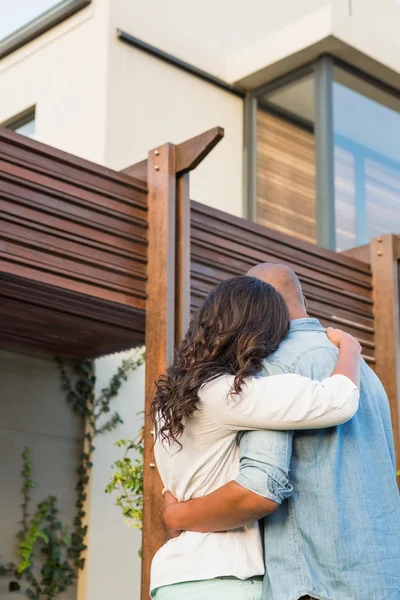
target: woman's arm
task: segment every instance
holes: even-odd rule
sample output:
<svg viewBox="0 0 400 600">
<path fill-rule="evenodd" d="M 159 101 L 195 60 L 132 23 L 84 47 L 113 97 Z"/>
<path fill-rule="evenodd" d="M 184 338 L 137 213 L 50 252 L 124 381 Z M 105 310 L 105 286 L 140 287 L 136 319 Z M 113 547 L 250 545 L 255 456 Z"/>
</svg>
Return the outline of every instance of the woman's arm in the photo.
<svg viewBox="0 0 400 600">
<path fill-rule="evenodd" d="M 323 428 L 341 424 L 349 420 L 358 409 L 359 393 L 360 345 L 353 337 L 338 330 L 328 330 L 328 337 L 340 347 L 338 360 L 335 368 L 330 377 L 320 382 L 293 374 L 249 378 L 238 396 L 231 393 L 234 376 L 222 376 L 202 387 L 199 396 L 218 425 L 237 431 L 244 430 L 272 429 L 279 430 Z"/>
<path fill-rule="evenodd" d="M 360 385 L 360 365 L 361 347 L 357 340 L 350 335 L 338 329 L 328 328 L 327 330 L 327 334 L 330 341 L 340 348 L 339 355 L 334 371 L 331 373 L 331 377 L 337 374 L 340 374 L 348 377 L 358 388 Z"/>
</svg>

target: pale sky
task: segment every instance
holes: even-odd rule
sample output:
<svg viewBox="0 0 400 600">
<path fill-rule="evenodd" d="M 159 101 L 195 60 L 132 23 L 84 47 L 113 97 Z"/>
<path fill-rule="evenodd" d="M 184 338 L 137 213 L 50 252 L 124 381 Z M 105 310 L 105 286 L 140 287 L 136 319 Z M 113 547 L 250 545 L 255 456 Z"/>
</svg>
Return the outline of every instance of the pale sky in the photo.
<svg viewBox="0 0 400 600">
<path fill-rule="evenodd" d="M 60 0 L 0 0 L 0 39 L 2 39 L 21 27 L 60 2 Z"/>
</svg>

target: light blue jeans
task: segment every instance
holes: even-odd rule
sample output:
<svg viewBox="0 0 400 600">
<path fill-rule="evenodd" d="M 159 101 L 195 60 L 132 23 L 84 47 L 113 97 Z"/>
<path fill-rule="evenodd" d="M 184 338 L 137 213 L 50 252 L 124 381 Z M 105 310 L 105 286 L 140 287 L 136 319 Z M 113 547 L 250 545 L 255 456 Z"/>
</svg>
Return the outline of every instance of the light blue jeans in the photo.
<svg viewBox="0 0 400 600">
<path fill-rule="evenodd" d="M 159 588 L 152 593 L 153 600 L 262 600 L 262 577 L 251 578 L 243 581 L 232 577 L 218 578 L 208 580 L 179 583 Z"/>
</svg>

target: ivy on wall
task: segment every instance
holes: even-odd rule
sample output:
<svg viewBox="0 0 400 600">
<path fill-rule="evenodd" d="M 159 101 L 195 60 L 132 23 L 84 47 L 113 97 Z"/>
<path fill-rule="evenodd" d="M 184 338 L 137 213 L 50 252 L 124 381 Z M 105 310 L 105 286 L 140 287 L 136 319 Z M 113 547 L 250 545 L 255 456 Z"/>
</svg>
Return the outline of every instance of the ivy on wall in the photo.
<svg viewBox="0 0 400 600">
<path fill-rule="evenodd" d="M 113 471 L 111 479 L 105 490 L 108 494 L 116 493 L 116 505 L 121 509 L 126 525 L 142 530 L 143 510 L 143 462 L 144 446 L 143 427 L 138 436 L 135 440 L 128 440 L 122 439 L 117 442 L 116 446 L 124 449 L 124 453 L 121 459 L 116 461 L 112 466 Z M 139 550 L 139 556 L 141 556 L 141 550 Z"/>
<path fill-rule="evenodd" d="M 0 575 L 13 577 L 9 585 L 9 592 L 23 590 L 30 600 L 49 600 L 56 598 L 76 582 L 79 570 L 83 569 L 85 562 L 84 553 L 87 547 L 85 543 L 88 529 L 85 522 L 87 494 L 94 451 L 96 436 L 115 429 L 122 421 L 119 414 L 111 409 L 112 402 L 117 396 L 122 385 L 127 380 L 128 375 L 144 363 L 145 355 L 144 348 L 139 348 L 123 361 L 111 379 L 109 385 L 103 389 L 97 397 L 95 393 L 96 379 L 94 363 L 88 360 L 67 366 L 63 361 L 57 360 L 63 388 L 67 401 L 74 413 L 82 417 L 85 424 L 84 445 L 77 470 L 75 516 L 73 523 L 68 525 L 64 524 L 60 515 L 58 500 L 55 496 L 48 496 L 35 507 L 31 506 L 31 491 L 35 484 L 32 476 L 33 466 L 31 461 L 29 448 L 25 448 L 22 454 L 21 488 L 22 504 L 21 528 L 17 535 L 19 561 L 17 565 L 0 566 Z M 141 509 L 138 503 L 126 517 L 138 516 Z M 127 443 L 126 452 L 130 452 L 133 448 Z"/>
</svg>

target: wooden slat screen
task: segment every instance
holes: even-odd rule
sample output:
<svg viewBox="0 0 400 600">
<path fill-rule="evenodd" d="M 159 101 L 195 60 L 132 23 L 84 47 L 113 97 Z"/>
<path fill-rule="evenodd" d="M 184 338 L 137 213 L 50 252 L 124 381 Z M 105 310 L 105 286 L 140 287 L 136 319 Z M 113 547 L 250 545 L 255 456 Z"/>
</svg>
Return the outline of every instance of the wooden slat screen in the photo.
<svg viewBox="0 0 400 600">
<path fill-rule="evenodd" d="M 319 318 L 324 326 L 334 326 L 343 328 L 357 337 L 362 344 L 365 358 L 373 365 L 374 359 L 374 330 L 372 306 L 372 291 L 371 272 L 368 264 L 318 247 L 314 245 L 250 222 L 207 207 L 198 203 L 192 202 L 191 215 L 191 290 L 192 310 L 196 308 L 214 285 L 229 277 L 245 273 L 249 268 L 260 262 L 278 262 L 288 265 L 298 274 L 308 301 L 310 315 Z"/>
<path fill-rule="evenodd" d="M 315 187 L 315 157 L 314 138 L 313 134 L 265 111 L 258 110 L 257 120 L 257 220 L 261 224 L 310 242 L 316 242 Z"/>
<path fill-rule="evenodd" d="M 1 128 L 0 134 L 0 291 L 2 306 L 2 343 L 30 348 L 41 347 L 54 354 L 91 356 L 122 349 L 143 340 L 144 328 L 147 247 L 147 193 L 144 184 L 127 176 L 78 158 Z"/>
</svg>

